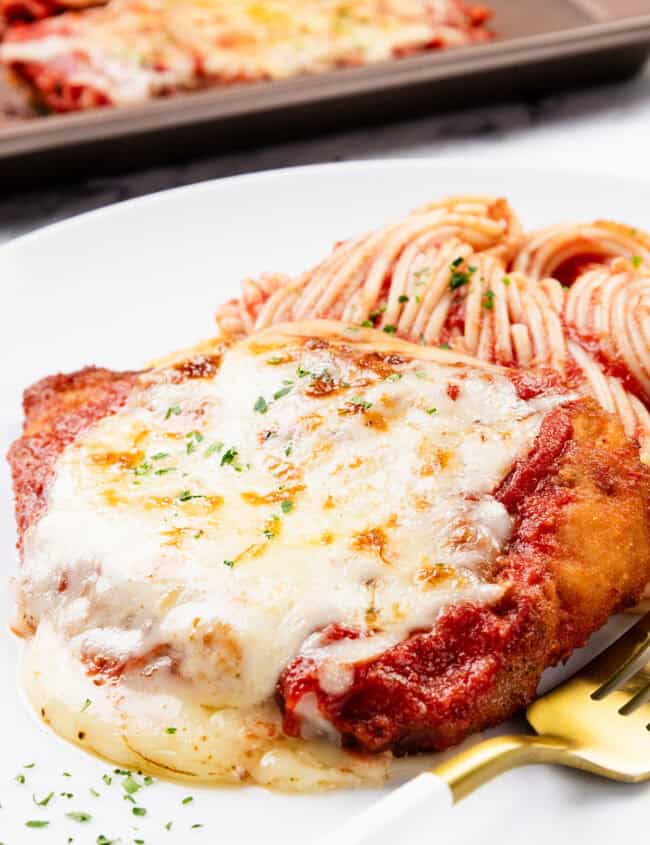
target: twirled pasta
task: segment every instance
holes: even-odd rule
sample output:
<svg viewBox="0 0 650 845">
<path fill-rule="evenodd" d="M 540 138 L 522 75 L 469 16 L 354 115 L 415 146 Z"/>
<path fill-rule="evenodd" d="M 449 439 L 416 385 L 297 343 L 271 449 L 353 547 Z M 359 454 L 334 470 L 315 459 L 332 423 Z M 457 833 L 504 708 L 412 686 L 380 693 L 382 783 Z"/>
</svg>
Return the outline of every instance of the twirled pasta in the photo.
<svg viewBox="0 0 650 845">
<path fill-rule="evenodd" d="M 639 439 L 645 456 L 650 457 L 650 235 L 610 220 L 586 225 L 551 226 L 525 235 L 513 209 L 505 200 L 481 196 L 456 196 L 418 208 L 403 220 L 337 245 L 322 263 L 295 278 L 280 273 L 244 280 L 241 297 L 218 308 L 216 319 L 222 333 L 238 337 L 278 322 L 324 317 L 376 328 L 425 345 L 442 345 L 486 361 L 514 367 L 553 369 L 573 387 L 593 395 L 605 409 L 619 416 L 629 436 Z"/>
</svg>

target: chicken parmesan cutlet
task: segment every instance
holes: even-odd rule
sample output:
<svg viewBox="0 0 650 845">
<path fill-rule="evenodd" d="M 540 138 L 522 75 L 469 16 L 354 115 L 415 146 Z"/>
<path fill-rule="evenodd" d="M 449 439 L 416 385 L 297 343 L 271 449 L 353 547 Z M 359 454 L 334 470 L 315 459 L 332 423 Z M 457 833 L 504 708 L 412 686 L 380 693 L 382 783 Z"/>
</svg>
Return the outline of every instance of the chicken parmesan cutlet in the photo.
<svg viewBox="0 0 650 845">
<path fill-rule="evenodd" d="M 26 642 L 23 676 L 30 699 L 44 721 L 69 740 L 127 767 L 229 783 L 250 782 L 292 790 L 365 784 L 388 778 L 393 754 L 446 748 L 506 718 L 533 698 L 542 670 L 570 656 L 612 613 L 636 602 L 650 576 L 649 472 L 617 418 L 568 388 L 554 372 L 510 370 L 440 349 L 420 347 L 376 331 L 326 321 L 280 325 L 237 342 L 209 343 L 141 372 L 116 373 L 92 368 L 44 379 L 25 393 L 25 432 L 10 450 L 22 562 L 15 627 Z"/>
</svg>

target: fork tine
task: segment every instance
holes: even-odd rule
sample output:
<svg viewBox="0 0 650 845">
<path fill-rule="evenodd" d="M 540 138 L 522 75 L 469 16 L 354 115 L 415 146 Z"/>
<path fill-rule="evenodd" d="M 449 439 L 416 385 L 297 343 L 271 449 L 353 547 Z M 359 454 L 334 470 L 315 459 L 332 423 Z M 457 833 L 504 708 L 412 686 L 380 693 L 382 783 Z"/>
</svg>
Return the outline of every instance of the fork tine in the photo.
<svg viewBox="0 0 650 845">
<path fill-rule="evenodd" d="M 619 709 L 618 713 L 625 716 L 632 713 L 644 704 L 650 699 L 650 679 L 648 679 L 644 685 L 638 690 L 630 700 Z"/>
<path fill-rule="evenodd" d="M 627 632 L 601 654 L 595 658 L 580 671 L 576 676 L 594 683 L 597 687 L 591 697 L 596 700 L 604 698 L 636 673 L 640 667 L 639 662 L 650 646 L 650 612 L 644 616 Z"/>
</svg>

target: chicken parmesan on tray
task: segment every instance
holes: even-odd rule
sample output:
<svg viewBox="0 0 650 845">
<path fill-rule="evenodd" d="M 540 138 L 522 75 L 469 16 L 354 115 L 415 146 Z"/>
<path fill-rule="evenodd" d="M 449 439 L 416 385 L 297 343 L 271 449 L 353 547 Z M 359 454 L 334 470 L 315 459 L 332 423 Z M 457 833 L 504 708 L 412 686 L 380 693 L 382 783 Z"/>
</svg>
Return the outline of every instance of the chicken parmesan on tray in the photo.
<svg viewBox="0 0 650 845">
<path fill-rule="evenodd" d="M 554 228 L 526 236 L 508 203 L 483 197 L 456 197 L 416 211 L 407 220 L 337 246 L 332 256 L 297 279 L 277 273 L 245 282 L 242 297 L 219 308 L 220 337 L 135 372 L 91 368 L 46 378 L 26 391 L 24 434 L 10 450 L 21 558 L 15 631 L 26 640 L 22 676 L 30 699 L 44 721 L 70 740 L 123 766 L 223 783 L 252 783 L 293 790 L 362 785 L 387 779 L 394 756 L 449 748 L 474 732 L 504 720 L 533 698 L 543 670 L 565 659 L 615 612 L 636 604 L 650 578 L 650 479 L 643 337 L 637 328 L 645 307 L 647 237 L 617 224 Z"/>
<path fill-rule="evenodd" d="M 486 25 L 489 13 L 485 7 L 467 5 L 461 0 L 215 0 L 110 0 L 99 8 L 83 8 L 98 4 L 90 0 L 0 0 L 0 32 L 3 13 L 8 24 L 0 50 L 0 62 L 18 83 L 25 86 L 37 103 L 55 112 L 83 110 L 100 106 L 128 104 L 184 91 L 249 82 L 283 79 L 301 74 L 355 67 L 419 52 L 486 41 L 492 37 Z"/>
</svg>

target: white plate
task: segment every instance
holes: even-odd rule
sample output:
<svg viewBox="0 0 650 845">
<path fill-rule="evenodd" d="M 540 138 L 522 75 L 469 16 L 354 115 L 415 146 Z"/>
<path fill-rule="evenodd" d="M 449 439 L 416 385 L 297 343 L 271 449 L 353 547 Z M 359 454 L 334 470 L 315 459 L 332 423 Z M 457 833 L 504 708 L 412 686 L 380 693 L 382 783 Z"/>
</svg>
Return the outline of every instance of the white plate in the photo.
<svg viewBox="0 0 650 845">
<path fill-rule="evenodd" d="M 298 271 L 326 254 L 334 242 L 399 217 L 415 206 L 449 193 L 490 193 L 509 197 L 528 228 L 553 222 L 610 217 L 650 229 L 650 181 L 515 169 L 470 169 L 442 162 L 396 161 L 309 167 L 227 179 L 162 193 L 103 209 L 23 237 L 0 248 L 0 446 L 2 452 L 19 432 L 21 388 L 43 375 L 92 363 L 118 368 L 135 368 L 154 356 L 211 334 L 214 305 L 237 293 L 241 277 L 267 270 Z M 117 783 L 107 788 L 101 776 L 112 767 L 65 744 L 35 722 L 15 688 L 17 645 L 8 633 L 0 633 L 0 843 L 15 845 L 32 842 L 57 843 L 94 843 L 99 833 L 127 844 L 142 838 L 148 845 L 197 843 L 308 843 L 378 798 L 370 791 L 293 798 L 252 788 L 236 790 L 194 789 L 162 782 L 147 788 L 136 796 L 148 815 L 133 817 Z M 608 841 L 614 828 L 618 837 L 644 831 L 650 794 L 644 787 L 614 785 L 578 774 L 545 767 L 512 772 L 475 794 L 444 818 L 422 815 L 410 821 L 399 844 L 441 842 L 567 843 L 581 840 Z M 8 471 L 1 463 L 0 542 L 6 572 L 15 566 L 13 517 Z M 70 809 L 93 814 L 93 822 L 81 825 L 64 817 Z M 46 809 L 33 805 L 32 792 L 39 798 L 53 790 L 57 793 Z M 27 819 L 50 819 L 48 829 L 26 829 Z M 13 780 L 20 771 L 26 776 L 25 785 Z M 182 799 L 191 793 L 195 801 L 183 806 Z M 601 639 L 617 629 L 615 621 Z M 71 800 L 59 792 L 75 793 Z"/>
</svg>

